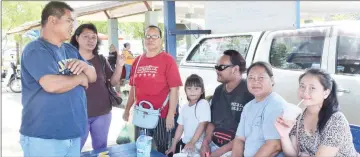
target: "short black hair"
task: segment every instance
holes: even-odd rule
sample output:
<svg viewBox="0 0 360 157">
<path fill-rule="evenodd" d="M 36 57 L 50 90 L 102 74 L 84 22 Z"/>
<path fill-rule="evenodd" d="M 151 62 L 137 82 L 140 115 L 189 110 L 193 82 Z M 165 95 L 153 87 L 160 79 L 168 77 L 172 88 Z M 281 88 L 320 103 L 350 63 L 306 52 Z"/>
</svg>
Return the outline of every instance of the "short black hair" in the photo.
<svg viewBox="0 0 360 157">
<path fill-rule="evenodd" d="M 72 11 L 73 11 L 73 8 L 72 8 L 67 4 L 65 2 L 57 1 L 52 1 L 47 4 L 46 5 L 42 11 L 41 18 L 41 24 L 42 28 L 47 22 L 49 16 L 55 16 L 59 18 L 61 18 L 65 13 L 65 9 Z"/>
<path fill-rule="evenodd" d="M 152 28 L 158 29 L 160 36 L 161 39 L 162 37 L 162 33 L 161 29 L 157 26 L 153 25 L 150 25 L 146 27 L 144 31 L 144 35 L 145 34 L 147 29 Z"/>
<path fill-rule="evenodd" d="M 268 75 L 271 77 L 273 77 L 273 73 L 271 65 L 269 63 L 261 61 L 257 61 L 259 62 L 256 62 L 251 65 L 250 66 L 247 70 L 247 74 L 249 74 L 250 71 L 253 67 L 258 66 L 263 67 Z"/>
<path fill-rule="evenodd" d="M 78 27 L 75 31 L 74 35 L 71 38 L 70 43 L 74 46 L 79 50 L 79 44 L 77 40 L 76 41 L 76 36 L 78 36 L 82 33 L 84 29 L 88 29 L 93 31 L 94 33 L 98 35 L 97 29 L 95 25 L 91 23 L 86 23 L 88 24 L 83 24 Z M 93 54 L 96 55 L 99 53 L 99 46 L 101 43 L 101 42 L 98 36 L 97 37 L 97 42 L 96 46 L 93 51 Z"/>
<path fill-rule="evenodd" d="M 127 42 L 123 44 L 124 48 L 127 48 L 127 46 L 130 46 L 130 43 Z"/>
<path fill-rule="evenodd" d="M 241 74 L 246 71 L 246 62 L 242 55 L 237 51 L 235 50 L 227 50 L 223 52 L 223 54 L 229 56 L 230 58 L 230 62 L 231 60 L 232 65 L 237 65 L 239 66 L 239 70 Z"/>
</svg>

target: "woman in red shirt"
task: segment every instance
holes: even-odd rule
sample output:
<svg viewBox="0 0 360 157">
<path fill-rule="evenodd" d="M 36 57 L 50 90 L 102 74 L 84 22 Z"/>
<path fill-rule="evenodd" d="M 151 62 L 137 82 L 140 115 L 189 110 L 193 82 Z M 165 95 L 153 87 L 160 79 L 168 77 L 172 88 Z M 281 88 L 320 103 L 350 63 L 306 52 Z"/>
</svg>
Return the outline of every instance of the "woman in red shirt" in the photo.
<svg viewBox="0 0 360 157">
<path fill-rule="evenodd" d="M 168 94 L 170 97 L 168 103 L 161 111 L 160 119 L 156 128 L 149 131 L 151 136 L 152 136 L 159 152 L 165 153 L 169 144 L 168 139 L 170 135 L 166 132 L 174 128 L 174 116 L 176 111 L 176 107 L 178 102 L 179 88 L 182 84 L 179 72 L 175 59 L 169 54 L 162 49 L 162 37 L 160 28 L 156 26 L 150 25 L 145 30 L 145 45 L 146 51 L 143 55 L 136 58 L 131 69 L 130 80 L 130 84 L 131 88 L 126 108 L 123 117 L 124 121 L 128 121 L 129 113 L 130 109 L 134 103 L 137 104 L 141 101 L 146 100 L 153 104 L 154 109 L 160 109 Z M 136 127 L 135 139 L 139 136 L 139 130 L 142 128 Z M 134 88 L 136 93 L 134 98 Z"/>
</svg>

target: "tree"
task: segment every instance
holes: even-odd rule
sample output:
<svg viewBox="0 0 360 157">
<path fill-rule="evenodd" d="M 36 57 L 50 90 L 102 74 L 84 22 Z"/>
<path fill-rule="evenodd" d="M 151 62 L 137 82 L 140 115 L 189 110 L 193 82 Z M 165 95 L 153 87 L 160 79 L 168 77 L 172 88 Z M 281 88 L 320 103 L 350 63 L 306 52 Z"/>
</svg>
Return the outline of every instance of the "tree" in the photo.
<svg viewBox="0 0 360 157">
<path fill-rule="evenodd" d="M 31 2 L 27 1 L 2 1 L 2 34 L 4 34 L 3 38 L 2 36 L 2 41 L 7 41 L 8 37 L 7 32 L 12 29 L 25 23 L 30 21 L 39 20 L 41 16 L 41 11 L 43 8 L 45 4 L 45 2 L 41 1 L 35 1 Z M 23 45 L 26 44 L 23 42 L 29 42 L 29 40 L 23 40 L 22 35 L 20 34 L 15 34 L 13 40 L 15 40 L 17 44 L 16 45 L 17 51 L 16 56 L 18 64 L 19 62 L 20 54 L 19 54 L 21 50 Z"/>
<path fill-rule="evenodd" d="M 27 22 L 38 20 L 39 20 L 41 16 L 41 12 L 46 2 L 42 1 L 2 1 L 2 33 L 5 34 L 10 30 Z"/>
</svg>

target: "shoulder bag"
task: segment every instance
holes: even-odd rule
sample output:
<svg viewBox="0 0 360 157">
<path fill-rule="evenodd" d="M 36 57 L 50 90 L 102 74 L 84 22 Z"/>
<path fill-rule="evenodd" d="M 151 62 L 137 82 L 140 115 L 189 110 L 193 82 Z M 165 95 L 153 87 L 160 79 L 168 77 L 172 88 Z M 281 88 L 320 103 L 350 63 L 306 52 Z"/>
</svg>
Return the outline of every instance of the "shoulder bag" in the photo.
<svg viewBox="0 0 360 157">
<path fill-rule="evenodd" d="M 160 108 L 156 110 L 153 108 L 153 104 L 152 104 L 148 101 L 140 101 L 138 105 L 135 104 L 133 112 L 133 120 L 132 122 L 135 126 L 146 129 L 155 129 L 158 124 L 158 123 L 160 116 L 160 111 L 166 106 L 169 99 L 169 95 L 168 95 L 165 100 L 161 108 Z M 142 54 L 136 64 L 134 75 L 136 75 L 136 72 L 140 61 L 142 57 Z M 133 77 L 134 87 L 134 97 L 136 96 L 135 87 L 135 76 Z M 149 108 L 144 108 L 144 104 L 146 104 L 151 107 Z"/>
<path fill-rule="evenodd" d="M 112 106 L 115 107 L 120 108 L 124 108 L 124 106 L 122 104 L 122 98 L 121 98 L 119 93 L 115 91 L 115 90 L 112 86 L 109 80 L 109 79 L 106 78 L 106 74 L 105 70 L 106 66 L 106 60 L 104 56 L 103 55 L 99 55 L 102 67 L 102 69 L 105 79 L 105 83 L 107 88 L 109 92 L 110 101 Z"/>
</svg>

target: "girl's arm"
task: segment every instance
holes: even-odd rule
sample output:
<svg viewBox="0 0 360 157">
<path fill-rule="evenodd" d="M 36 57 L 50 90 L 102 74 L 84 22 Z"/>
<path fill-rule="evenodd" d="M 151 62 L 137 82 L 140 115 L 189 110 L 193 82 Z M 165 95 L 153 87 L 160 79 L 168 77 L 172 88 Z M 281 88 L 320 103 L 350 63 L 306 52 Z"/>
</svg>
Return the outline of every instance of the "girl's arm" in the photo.
<svg viewBox="0 0 360 157">
<path fill-rule="evenodd" d="M 189 143 L 194 144 L 198 141 L 202 134 L 203 134 L 208 122 L 206 121 L 204 122 L 202 122 L 198 124 L 196 131 Z"/>
<path fill-rule="evenodd" d="M 181 135 L 182 135 L 184 130 L 182 129 L 184 129 L 183 125 L 180 125 L 180 123 L 177 127 L 175 134 L 174 139 L 172 143 L 172 146 L 176 146 L 176 144 L 180 141 Z"/>
</svg>

